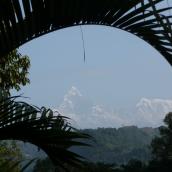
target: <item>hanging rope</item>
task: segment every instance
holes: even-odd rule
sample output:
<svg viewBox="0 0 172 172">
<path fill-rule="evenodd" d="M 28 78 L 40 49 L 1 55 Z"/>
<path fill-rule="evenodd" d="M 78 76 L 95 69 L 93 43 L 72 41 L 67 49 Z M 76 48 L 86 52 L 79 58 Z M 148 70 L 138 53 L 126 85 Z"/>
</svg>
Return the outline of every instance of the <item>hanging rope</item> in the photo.
<svg viewBox="0 0 172 172">
<path fill-rule="evenodd" d="M 141 6 L 143 7 L 145 5 L 144 0 L 141 1 Z M 143 15 L 145 15 L 145 10 L 143 8 Z M 144 23 L 146 21 L 145 17 L 144 19 Z"/>
<path fill-rule="evenodd" d="M 84 35 L 83 30 L 81 25 L 80 24 L 80 28 L 82 40 L 83 49 L 84 57 L 84 63 L 86 60 L 86 55 L 85 48 Z"/>
</svg>

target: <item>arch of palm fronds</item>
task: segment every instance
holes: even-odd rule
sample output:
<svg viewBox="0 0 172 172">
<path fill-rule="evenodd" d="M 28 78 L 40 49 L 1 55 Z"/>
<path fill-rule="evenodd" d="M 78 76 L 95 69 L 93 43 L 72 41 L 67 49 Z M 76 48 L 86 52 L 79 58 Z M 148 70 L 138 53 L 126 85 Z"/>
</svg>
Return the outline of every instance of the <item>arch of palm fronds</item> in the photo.
<svg viewBox="0 0 172 172">
<path fill-rule="evenodd" d="M 169 0 L 0 0 L 0 56 L 3 56 L 10 51 L 35 38 L 55 30 L 71 26 L 88 24 L 101 25 L 105 25 L 121 29 L 129 32 L 139 37 L 149 43 L 161 53 L 167 60 L 172 65 L 172 60 L 171 56 L 172 48 L 171 19 L 171 13 L 167 13 L 172 8 L 167 5 L 160 5 Z"/>
<path fill-rule="evenodd" d="M 160 52 L 167 61 L 172 65 L 172 46 L 171 11 L 171 7 L 166 4 L 167 0 L 0 0 L 0 58 L 2 58 L 12 50 L 35 38 L 53 31 L 71 26 L 92 24 L 93 25 L 104 25 L 118 28 L 131 33 L 137 36 L 147 42 Z M 35 144 L 45 151 L 56 165 L 77 164 L 81 161 L 79 156 L 71 152 L 68 148 L 74 145 L 83 145 L 75 139 L 89 137 L 74 131 L 66 121 L 65 118 L 58 115 L 55 116 L 51 110 L 39 109 L 22 102 L 16 102 L 11 98 L 4 100 L 0 101 L 0 140 L 5 139 L 12 139 L 21 140 Z"/>
</svg>

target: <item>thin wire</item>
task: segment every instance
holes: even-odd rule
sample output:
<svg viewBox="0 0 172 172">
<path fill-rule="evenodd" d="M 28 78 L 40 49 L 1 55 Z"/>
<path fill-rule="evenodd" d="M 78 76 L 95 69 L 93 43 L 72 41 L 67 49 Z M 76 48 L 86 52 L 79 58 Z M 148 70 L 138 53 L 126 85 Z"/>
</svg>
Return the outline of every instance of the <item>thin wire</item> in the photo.
<svg viewBox="0 0 172 172">
<path fill-rule="evenodd" d="M 81 25 L 80 27 L 81 34 L 82 40 L 83 45 L 82 43 L 83 47 L 84 59 L 84 63 L 86 60 L 86 53 L 85 48 L 84 35 L 83 30 Z"/>
<path fill-rule="evenodd" d="M 142 0 L 141 3 L 141 7 L 143 7 L 145 3 L 144 4 L 144 0 Z M 143 8 L 143 17 L 145 14 L 145 10 Z M 143 20 L 144 20 L 144 23 L 146 21 L 145 16 Z"/>
</svg>

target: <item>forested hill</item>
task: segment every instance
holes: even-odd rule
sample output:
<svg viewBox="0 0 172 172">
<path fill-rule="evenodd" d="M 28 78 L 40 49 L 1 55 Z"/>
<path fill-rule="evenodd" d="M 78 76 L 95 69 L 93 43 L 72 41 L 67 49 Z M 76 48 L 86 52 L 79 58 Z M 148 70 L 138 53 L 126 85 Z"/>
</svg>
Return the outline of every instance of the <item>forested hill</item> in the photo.
<svg viewBox="0 0 172 172">
<path fill-rule="evenodd" d="M 159 128 L 139 128 L 135 126 L 130 126 L 126 127 L 122 127 L 117 129 L 113 128 L 105 128 L 91 129 L 81 130 L 84 132 L 94 137 L 94 141 L 89 142 L 92 146 L 93 147 L 81 148 L 74 148 L 74 151 L 78 153 L 88 159 L 94 162 L 116 163 L 119 164 L 128 162 L 131 159 L 137 159 L 143 161 L 147 161 L 149 160 L 151 156 L 151 152 L 149 146 L 151 142 L 152 138 L 159 134 L 158 129 Z"/>
</svg>

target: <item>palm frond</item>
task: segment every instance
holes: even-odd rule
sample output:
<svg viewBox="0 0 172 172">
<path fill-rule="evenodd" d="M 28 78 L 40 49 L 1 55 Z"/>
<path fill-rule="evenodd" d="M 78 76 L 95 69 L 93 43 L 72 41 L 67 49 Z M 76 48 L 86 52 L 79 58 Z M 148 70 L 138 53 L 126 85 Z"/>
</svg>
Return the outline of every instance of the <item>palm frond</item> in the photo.
<svg viewBox="0 0 172 172">
<path fill-rule="evenodd" d="M 81 133 L 70 126 L 68 122 L 66 117 L 62 116 L 58 113 L 54 113 L 51 109 L 46 109 L 45 107 L 39 108 L 30 105 L 24 102 L 16 102 L 15 97 L 5 99 L 0 102 L 0 140 L 20 140 L 25 142 L 29 142 L 37 146 L 43 150 L 49 157 L 55 165 L 62 166 L 66 163 L 70 165 L 80 165 L 82 162 L 82 157 L 70 151 L 69 148 L 73 146 L 85 146 L 87 145 L 77 140 L 81 138 L 83 139 L 87 139 L 91 138 L 88 135 Z"/>
<path fill-rule="evenodd" d="M 0 164 L 0 171 L 6 172 L 17 171 L 24 172 L 35 160 L 36 162 L 36 158 L 29 160 L 17 160 L 14 158 L 6 158 L 3 163 Z M 22 163 L 25 162 L 25 165 L 22 166 Z"/>
<path fill-rule="evenodd" d="M 166 0 L 57 0 L 0 0 L 0 57 L 2 57 L 10 52 L 10 51 L 31 40 L 47 33 L 60 29 L 71 26 L 91 24 L 98 25 L 104 25 L 118 28 L 136 35 L 150 44 L 162 54 L 172 66 L 172 44 L 171 13 L 166 13 L 172 9 L 165 4 Z"/>
<path fill-rule="evenodd" d="M 30 160 L 21 168 L 20 172 L 24 172 L 33 162 L 37 160 L 36 158 Z"/>
</svg>

